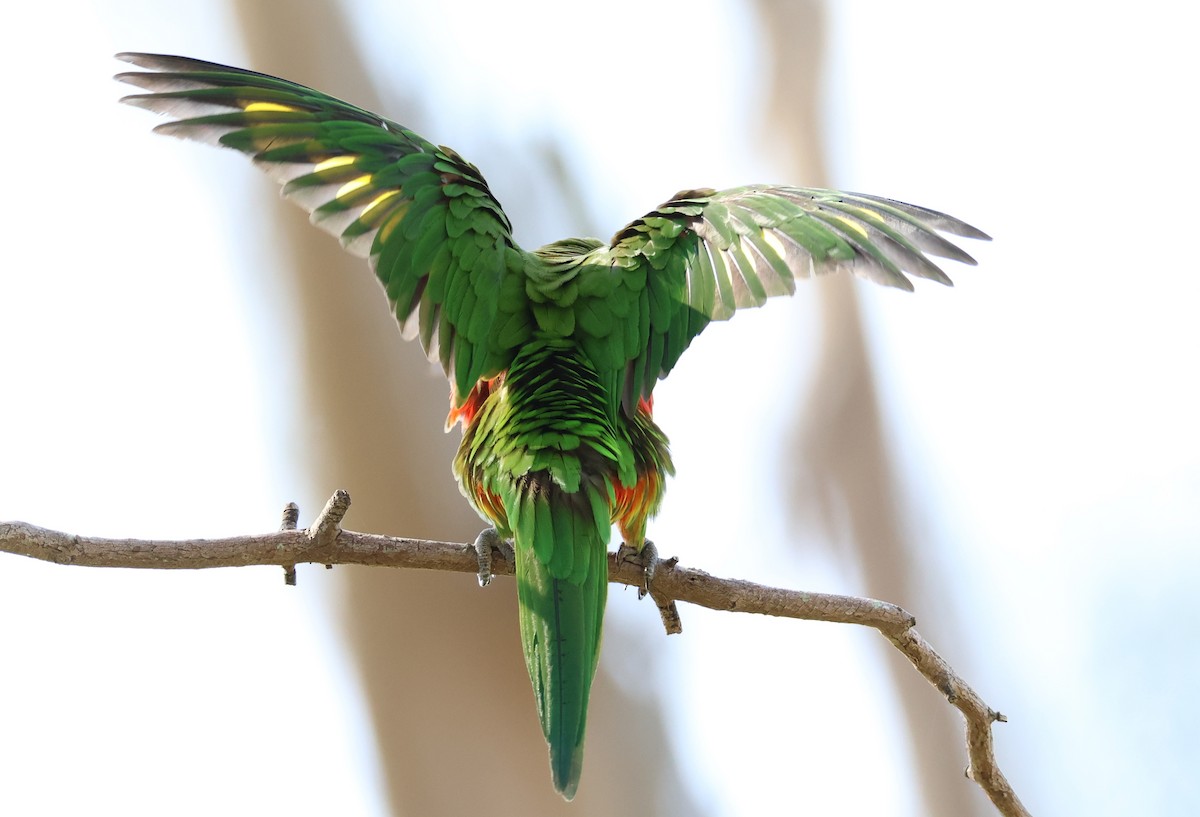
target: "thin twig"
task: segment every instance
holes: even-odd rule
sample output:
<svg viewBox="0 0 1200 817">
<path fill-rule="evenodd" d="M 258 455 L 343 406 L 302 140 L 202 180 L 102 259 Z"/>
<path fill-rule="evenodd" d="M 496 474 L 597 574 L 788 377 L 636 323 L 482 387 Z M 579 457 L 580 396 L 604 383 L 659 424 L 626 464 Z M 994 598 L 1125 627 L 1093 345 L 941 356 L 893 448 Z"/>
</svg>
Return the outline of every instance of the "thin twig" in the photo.
<svg viewBox="0 0 1200 817">
<path fill-rule="evenodd" d="M 316 522 L 308 530 L 296 530 L 298 513 L 286 507 L 281 531 L 217 539 L 158 541 L 88 537 L 55 531 L 20 522 L 0 522 L 0 551 L 56 563 L 97 567 L 188 569 L 266 565 L 289 567 L 305 563 L 383 566 L 477 573 L 480 565 L 474 545 L 383 536 L 342 530 L 340 524 L 351 502 L 348 494 L 342 490 L 333 495 Z M 677 600 L 713 609 L 873 627 L 882 633 L 946 699 L 964 715 L 969 763 L 967 775 L 983 789 L 1004 817 L 1029 816 L 997 765 L 993 750 L 992 723 L 1007 719 L 989 707 L 915 629 L 915 619 L 900 606 L 867 598 L 788 590 L 740 580 L 719 578 L 666 559 L 659 564 L 650 592 L 660 609 Z M 609 581 L 642 588 L 646 577 L 642 565 L 609 554 Z M 512 575 L 513 566 L 503 553 L 493 553 L 492 570 L 497 575 Z M 676 631 L 663 616 L 669 632 Z"/>
</svg>

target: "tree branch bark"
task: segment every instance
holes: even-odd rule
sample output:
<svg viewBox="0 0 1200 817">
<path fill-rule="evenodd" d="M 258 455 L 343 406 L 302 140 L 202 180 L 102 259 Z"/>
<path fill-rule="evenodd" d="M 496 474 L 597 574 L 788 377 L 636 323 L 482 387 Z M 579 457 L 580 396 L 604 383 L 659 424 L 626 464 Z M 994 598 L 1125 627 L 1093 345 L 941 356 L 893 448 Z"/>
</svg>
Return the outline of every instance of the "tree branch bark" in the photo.
<svg viewBox="0 0 1200 817">
<path fill-rule="evenodd" d="M 476 573 L 479 565 L 474 545 L 393 537 L 342 530 L 340 524 L 350 505 L 349 494 L 338 490 L 309 529 L 297 530 L 298 511 L 292 503 L 284 511 L 283 524 L 278 532 L 225 538 L 160 541 L 90 537 L 50 530 L 22 522 L 0 522 L 0 551 L 60 564 L 99 567 L 183 569 L 268 565 L 283 566 L 287 583 L 295 583 L 294 566 L 301 563 L 366 565 Z M 988 706 L 916 630 L 914 617 L 898 605 L 867 598 L 781 589 L 735 579 L 718 578 L 668 559 L 659 564 L 650 590 L 669 632 L 680 632 L 674 601 L 682 601 L 716 610 L 869 626 L 883 634 L 964 717 L 968 759 L 967 776 L 979 785 L 1004 817 L 1029 817 L 1027 811 L 1000 770 L 995 759 L 991 725 L 1008 719 Z M 645 583 L 644 566 L 617 553 L 609 553 L 609 581 L 639 587 Z M 513 565 L 498 551 L 493 553 L 492 569 L 496 575 L 512 575 Z"/>
</svg>

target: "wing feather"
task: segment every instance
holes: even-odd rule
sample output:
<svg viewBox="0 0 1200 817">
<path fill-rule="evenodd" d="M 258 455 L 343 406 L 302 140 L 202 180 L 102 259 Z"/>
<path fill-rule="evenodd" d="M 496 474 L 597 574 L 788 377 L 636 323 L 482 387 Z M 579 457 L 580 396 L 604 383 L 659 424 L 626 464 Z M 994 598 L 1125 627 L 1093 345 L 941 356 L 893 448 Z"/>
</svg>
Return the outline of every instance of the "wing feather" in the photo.
<svg viewBox="0 0 1200 817">
<path fill-rule="evenodd" d="M 625 370 L 621 399 L 629 410 L 631 401 L 650 396 L 656 380 L 668 374 L 692 339 L 712 321 L 729 319 L 738 309 L 760 306 L 771 297 L 794 293 L 796 278 L 845 271 L 887 286 L 911 290 L 910 274 L 948 285 L 952 282 L 930 255 L 974 266 L 975 260 L 941 233 L 987 241 L 987 234 L 945 213 L 886 198 L 810 188 L 751 186 L 721 191 L 687 190 L 620 230 L 591 269 L 622 268 L 624 288 L 609 296 L 616 305 L 629 298 L 644 302 L 644 328 L 626 336 L 606 361 Z"/>
<path fill-rule="evenodd" d="M 442 364 L 461 402 L 480 378 L 493 376 L 508 365 L 516 347 L 528 337 L 517 317 L 528 311 L 523 288 L 502 285 L 508 276 L 521 274 L 524 254 L 512 239 L 510 223 L 477 169 L 450 150 L 433 144 L 393 121 L 303 86 L 263 74 L 187 58 L 129 53 L 117 56 L 145 70 L 119 74 L 117 78 L 148 92 L 124 97 L 124 102 L 175 118 L 155 128 L 157 132 L 240 150 L 282 185 L 282 194 L 308 211 L 314 224 L 338 237 L 345 249 L 367 259 L 384 287 L 405 337 L 419 336 L 429 358 Z"/>
</svg>

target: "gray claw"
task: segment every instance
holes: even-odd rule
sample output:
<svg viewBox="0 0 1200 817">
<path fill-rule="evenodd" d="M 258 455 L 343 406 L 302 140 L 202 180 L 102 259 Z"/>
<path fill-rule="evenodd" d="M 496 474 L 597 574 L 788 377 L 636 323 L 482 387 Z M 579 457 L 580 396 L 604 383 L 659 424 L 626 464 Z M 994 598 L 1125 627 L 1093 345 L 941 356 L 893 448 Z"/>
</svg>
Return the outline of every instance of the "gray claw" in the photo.
<svg viewBox="0 0 1200 817">
<path fill-rule="evenodd" d="M 494 576 L 492 568 L 492 552 L 493 548 L 499 551 L 510 564 L 514 561 L 514 554 L 511 544 L 500 537 L 495 528 L 491 527 L 483 530 L 476 538 L 473 544 L 478 559 L 478 570 L 477 577 L 481 587 L 485 587 L 490 584 Z"/>
<path fill-rule="evenodd" d="M 618 550 L 618 556 L 621 560 L 631 562 L 642 567 L 643 571 L 643 583 L 638 589 L 638 600 L 649 594 L 651 585 L 661 561 L 656 547 L 652 541 L 645 540 L 641 548 L 637 548 L 627 543 L 623 543 Z"/>
</svg>

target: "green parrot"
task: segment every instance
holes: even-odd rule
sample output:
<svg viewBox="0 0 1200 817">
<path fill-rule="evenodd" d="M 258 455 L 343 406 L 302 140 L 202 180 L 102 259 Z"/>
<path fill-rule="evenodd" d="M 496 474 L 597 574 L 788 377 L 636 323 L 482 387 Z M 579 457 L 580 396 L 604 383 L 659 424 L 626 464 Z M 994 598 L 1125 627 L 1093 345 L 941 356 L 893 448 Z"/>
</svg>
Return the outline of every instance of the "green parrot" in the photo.
<svg viewBox="0 0 1200 817">
<path fill-rule="evenodd" d="M 666 475 L 674 472 L 665 436 L 653 420 L 653 388 L 707 324 L 795 290 L 796 278 L 844 270 L 884 285 L 912 290 L 907 274 L 951 284 L 929 255 L 974 265 L 974 259 L 938 233 L 985 240 L 986 234 L 946 214 L 877 196 L 804 188 L 756 185 L 725 190 L 687 189 L 619 230 L 610 241 L 571 237 L 528 252 L 515 244 L 509 220 L 476 166 L 394 122 L 309 88 L 263 74 L 182 57 L 127 53 L 117 56 L 144 69 L 116 77 L 145 91 L 122 101 L 173 117 L 155 131 L 239 150 L 282 183 L 282 193 L 308 210 L 314 223 L 337 236 L 348 251 L 366 258 L 383 286 L 405 338 L 416 338 L 449 379 L 451 408 L 446 429 L 461 423 L 463 437 L 452 467 L 461 491 L 490 526 L 477 539 L 481 584 L 489 582 L 492 547 L 513 548 L 521 639 L 557 791 L 572 800 L 580 778 L 588 699 L 598 657 L 608 578 L 608 544 L 614 523 L 627 546 L 643 556 L 649 581 L 656 557 L 645 537 L 647 520 L 660 509 Z"/>
</svg>

